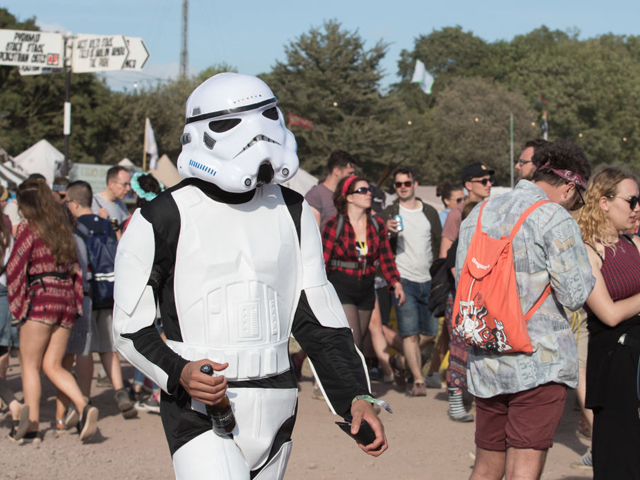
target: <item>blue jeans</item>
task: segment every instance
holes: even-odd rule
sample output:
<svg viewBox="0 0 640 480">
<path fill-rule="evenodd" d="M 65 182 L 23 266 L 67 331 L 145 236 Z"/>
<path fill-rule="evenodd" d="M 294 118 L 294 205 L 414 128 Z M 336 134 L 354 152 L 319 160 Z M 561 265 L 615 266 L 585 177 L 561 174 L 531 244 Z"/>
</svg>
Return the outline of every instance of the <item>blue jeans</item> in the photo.
<svg viewBox="0 0 640 480">
<path fill-rule="evenodd" d="M 9 303 L 7 293 L 7 287 L 0 285 L 0 346 L 17 348 L 19 345 L 19 338 L 17 326 L 11 324 L 12 316 L 9 310 Z"/>
<path fill-rule="evenodd" d="M 431 281 L 421 283 L 415 282 L 405 279 L 401 279 L 406 298 L 403 305 L 399 306 L 395 295 L 391 295 L 396 312 L 399 334 L 403 337 L 407 337 L 419 334 L 430 336 L 436 336 L 438 331 L 438 319 L 432 315 L 428 307 L 431 285 Z"/>
</svg>

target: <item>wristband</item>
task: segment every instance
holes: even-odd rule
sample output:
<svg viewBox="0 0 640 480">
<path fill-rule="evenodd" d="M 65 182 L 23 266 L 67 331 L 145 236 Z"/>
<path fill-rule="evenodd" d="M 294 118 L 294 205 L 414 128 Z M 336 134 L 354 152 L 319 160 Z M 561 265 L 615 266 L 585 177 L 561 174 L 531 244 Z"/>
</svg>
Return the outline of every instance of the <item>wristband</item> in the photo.
<svg viewBox="0 0 640 480">
<path fill-rule="evenodd" d="M 392 415 L 393 412 L 389 404 L 385 401 L 377 399 L 374 398 L 369 395 L 357 395 L 352 401 L 352 406 L 356 401 L 363 400 L 373 404 L 376 404 L 383 408 Z"/>
</svg>

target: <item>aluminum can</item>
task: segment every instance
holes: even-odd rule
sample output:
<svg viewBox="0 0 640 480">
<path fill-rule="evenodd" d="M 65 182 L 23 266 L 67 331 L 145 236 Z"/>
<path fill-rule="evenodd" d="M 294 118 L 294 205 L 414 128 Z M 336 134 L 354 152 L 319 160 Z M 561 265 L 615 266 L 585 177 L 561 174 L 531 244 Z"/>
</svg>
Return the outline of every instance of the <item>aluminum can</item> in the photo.
<svg viewBox="0 0 640 480">
<path fill-rule="evenodd" d="M 399 232 L 403 231 L 403 223 L 402 218 L 400 215 L 396 215 L 392 218 L 398 222 L 398 226 L 396 228 L 397 231 Z"/>
</svg>

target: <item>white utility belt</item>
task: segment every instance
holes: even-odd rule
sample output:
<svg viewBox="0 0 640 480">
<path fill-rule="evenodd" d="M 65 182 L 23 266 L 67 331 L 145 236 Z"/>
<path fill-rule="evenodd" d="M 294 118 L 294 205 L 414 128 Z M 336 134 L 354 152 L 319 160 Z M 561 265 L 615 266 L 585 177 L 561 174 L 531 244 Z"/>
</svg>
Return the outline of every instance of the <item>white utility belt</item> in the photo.
<svg viewBox="0 0 640 480">
<path fill-rule="evenodd" d="M 186 344 L 182 342 L 167 340 L 167 345 L 176 353 L 188 361 L 207 359 L 217 363 L 229 363 L 228 367 L 220 373 L 230 380 L 235 380 L 239 381 L 257 379 L 284 373 L 290 369 L 288 346 L 288 338 L 279 342 L 264 345 L 238 346 L 219 348 Z"/>
</svg>

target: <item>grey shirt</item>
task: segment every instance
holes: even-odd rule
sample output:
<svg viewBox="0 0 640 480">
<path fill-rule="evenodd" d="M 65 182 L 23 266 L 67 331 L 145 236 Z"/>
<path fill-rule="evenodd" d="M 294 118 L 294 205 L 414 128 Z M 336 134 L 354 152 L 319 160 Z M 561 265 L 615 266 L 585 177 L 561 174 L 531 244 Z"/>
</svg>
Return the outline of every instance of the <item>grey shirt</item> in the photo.
<svg viewBox="0 0 640 480">
<path fill-rule="evenodd" d="M 320 229 L 321 231 L 327 221 L 338 213 L 333 202 L 333 194 L 334 192 L 327 188 L 324 184 L 320 183 L 309 190 L 305 197 L 305 199 L 309 204 L 319 212 L 321 217 L 320 222 Z"/>
<path fill-rule="evenodd" d="M 93 198 L 92 207 L 92 212 L 97 215 L 100 207 L 104 207 L 107 211 L 109 216 L 109 220 L 116 219 L 119 226 L 130 217 L 126 204 L 122 200 L 118 199 L 112 202 L 105 199 L 100 194 L 96 194 Z"/>
<path fill-rule="evenodd" d="M 562 383 L 575 389 L 578 381 L 578 355 L 576 343 L 563 307 L 576 311 L 584 304 L 595 284 L 587 254 L 577 223 L 562 206 L 550 202 L 538 208 L 526 219 L 513 241 L 513 253 L 519 297 L 524 312 L 528 312 L 538 299 L 548 284 L 552 285 L 552 293 L 526 324 L 534 352 L 530 354 L 498 354 L 474 347 L 469 347 L 468 384 L 469 390 L 475 397 L 488 398 L 501 394 L 525 391 L 550 382 Z M 529 181 L 521 180 L 513 191 L 488 200 L 482 216 L 482 230 L 495 239 L 507 234 L 527 208 L 537 201 L 548 198 L 542 189 Z M 476 227 L 479 209 L 479 204 L 461 225 L 456 261 L 456 278 L 458 278 Z"/>
</svg>

